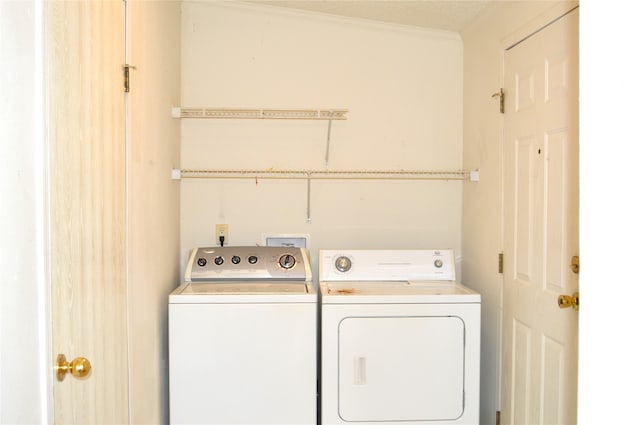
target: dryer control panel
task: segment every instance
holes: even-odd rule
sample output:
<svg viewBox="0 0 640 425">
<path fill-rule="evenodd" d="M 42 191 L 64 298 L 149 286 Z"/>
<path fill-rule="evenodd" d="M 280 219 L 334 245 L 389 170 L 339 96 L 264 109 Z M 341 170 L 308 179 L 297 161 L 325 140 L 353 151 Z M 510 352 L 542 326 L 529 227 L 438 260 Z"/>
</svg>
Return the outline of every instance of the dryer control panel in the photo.
<svg viewBox="0 0 640 425">
<path fill-rule="evenodd" d="M 286 247 L 256 247 L 242 246 L 240 247 L 208 247 L 194 248 L 190 254 L 185 273 L 185 281 L 190 282 L 226 280 L 277 280 L 312 281 L 308 251 L 304 248 Z"/>
<path fill-rule="evenodd" d="M 455 281 L 455 272 L 454 251 L 449 249 L 437 250 L 320 250 L 319 267 L 319 281 L 388 281 L 431 280 Z"/>
</svg>

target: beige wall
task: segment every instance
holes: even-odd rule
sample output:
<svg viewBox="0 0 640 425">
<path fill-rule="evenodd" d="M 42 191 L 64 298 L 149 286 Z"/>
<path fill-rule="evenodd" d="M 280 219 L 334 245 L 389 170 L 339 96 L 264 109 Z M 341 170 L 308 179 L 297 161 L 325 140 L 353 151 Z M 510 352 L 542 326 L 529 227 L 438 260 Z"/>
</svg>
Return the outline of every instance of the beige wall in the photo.
<svg viewBox="0 0 640 425">
<path fill-rule="evenodd" d="M 476 184 L 464 186 L 462 224 L 462 282 L 482 293 L 481 421 L 482 425 L 495 423 L 495 411 L 499 410 L 500 342 L 502 307 L 501 293 L 502 279 L 497 270 L 497 257 L 502 248 L 502 183 L 501 179 L 502 127 L 502 116 L 498 110 L 498 100 L 491 97 L 503 84 L 503 55 L 506 47 L 558 16 L 566 9 L 564 2 L 523 1 L 519 2 L 505 2 L 494 8 L 462 33 L 464 48 L 464 169 L 480 169 L 481 180 Z"/>
<path fill-rule="evenodd" d="M 128 1 L 129 30 L 128 34 L 129 62 L 136 67 L 131 76 L 128 155 L 128 287 L 131 420 L 132 424 L 155 424 L 168 423 L 168 365 L 167 316 L 168 294 L 179 282 L 179 182 L 171 180 L 171 169 L 179 166 L 179 123 L 171 118 L 171 107 L 180 101 L 180 2 Z"/>
<path fill-rule="evenodd" d="M 328 123 L 308 121 L 182 120 L 181 168 L 224 169 L 334 169 L 374 170 L 461 169 L 462 158 L 462 45 L 457 33 L 423 30 L 255 6 L 186 2 L 183 6 L 182 37 L 182 106 L 277 108 L 349 108 L 348 121 L 337 121 L 332 124 L 329 165 L 324 163 Z M 307 223 L 307 181 L 243 180 L 181 180 L 181 252 L 183 263 L 190 248 L 215 244 L 215 223 L 229 223 L 230 245 L 252 245 L 262 242 L 262 233 L 309 233 L 312 258 L 315 263 L 318 248 L 452 248 L 460 252 L 462 183 L 437 181 L 312 181 L 310 202 L 311 222 Z"/>
</svg>

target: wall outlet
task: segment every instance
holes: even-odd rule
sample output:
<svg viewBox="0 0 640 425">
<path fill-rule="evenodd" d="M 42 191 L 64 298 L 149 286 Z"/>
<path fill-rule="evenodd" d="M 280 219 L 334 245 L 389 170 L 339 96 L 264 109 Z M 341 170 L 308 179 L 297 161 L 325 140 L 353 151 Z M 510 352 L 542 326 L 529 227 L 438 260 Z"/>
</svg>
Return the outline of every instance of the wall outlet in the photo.
<svg viewBox="0 0 640 425">
<path fill-rule="evenodd" d="M 216 240 L 221 246 L 226 245 L 228 244 L 229 238 L 229 229 L 228 224 L 216 224 Z"/>
</svg>

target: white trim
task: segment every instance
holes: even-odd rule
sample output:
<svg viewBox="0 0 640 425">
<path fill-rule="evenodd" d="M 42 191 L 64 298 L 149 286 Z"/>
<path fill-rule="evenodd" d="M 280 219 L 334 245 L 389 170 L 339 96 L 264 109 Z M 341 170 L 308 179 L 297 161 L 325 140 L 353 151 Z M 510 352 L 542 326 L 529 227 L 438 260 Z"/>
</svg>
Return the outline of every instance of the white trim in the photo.
<svg viewBox="0 0 640 425">
<path fill-rule="evenodd" d="M 36 202 L 36 245 L 37 279 L 39 326 L 39 355 L 42 368 L 40 372 L 40 379 L 41 385 L 39 389 L 41 409 L 41 424 L 54 423 L 53 372 L 52 313 L 51 308 L 50 240 L 49 235 L 50 228 L 49 173 L 46 103 L 45 90 L 46 85 L 45 60 L 45 26 L 46 22 L 45 11 L 46 6 L 42 0 L 34 0 L 34 62 L 35 66 L 34 91 L 34 135 L 36 147 L 35 154 L 35 177 L 36 193 L 41 195 Z"/>
<path fill-rule="evenodd" d="M 134 411 L 133 374 L 133 338 L 134 332 L 132 320 L 132 296 L 130 262 L 132 237 L 131 224 L 131 193 L 130 186 L 132 161 L 131 156 L 131 116 L 130 111 L 131 99 L 128 92 L 123 91 L 123 98 L 124 150 L 124 174 L 125 224 L 125 311 L 126 317 L 125 323 L 126 335 L 127 391 L 127 415 L 129 424 L 133 424 Z M 129 5 L 127 0 L 123 0 L 123 64 L 130 64 L 130 54 L 131 50 L 129 31 Z"/>
</svg>

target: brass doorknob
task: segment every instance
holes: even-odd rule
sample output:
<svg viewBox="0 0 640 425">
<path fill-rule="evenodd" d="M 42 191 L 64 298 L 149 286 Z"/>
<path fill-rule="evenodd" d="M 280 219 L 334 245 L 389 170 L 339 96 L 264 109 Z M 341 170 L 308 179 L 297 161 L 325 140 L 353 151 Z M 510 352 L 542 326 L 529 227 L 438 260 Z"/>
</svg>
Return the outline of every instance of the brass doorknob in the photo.
<svg viewBox="0 0 640 425">
<path fill-rule="evenodd" d="M 579 309 L 579 293 L 577 292 L 572 295 L 559 295 L 558 298 L 558 306 L 561 308 L 567 308 L 572 307 L 577 310 Z"/>
<path fill-rule="evenodd" d="M 579 256 L 574 256 L 571 258 L 571 262 L 570 266 L 573 273 L 578 274 L 579 272 L 580 267 Z"/>
<path fill-rule="evenodd" d="M 67 362 L 65 354 L 59 354 L 57 358 L 56 366 L 55 368 L 58 381 L 63 381 L 69 372 L 72 376 L 80 379 L 85 378 L 91 373 L 91 365 L 88 359 L 81 357 L 77 357 L 70 362 Z"/>
</svg>

